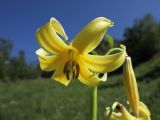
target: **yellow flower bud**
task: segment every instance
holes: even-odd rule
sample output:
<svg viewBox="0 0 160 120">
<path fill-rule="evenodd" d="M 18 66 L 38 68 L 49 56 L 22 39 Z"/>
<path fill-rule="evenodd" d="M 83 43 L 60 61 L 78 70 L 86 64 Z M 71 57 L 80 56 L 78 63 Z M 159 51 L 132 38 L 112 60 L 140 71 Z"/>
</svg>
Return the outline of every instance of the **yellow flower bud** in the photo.
<svg viewBox="0 0 160 120">
<path fill-rule="evenodd" d="M 136 79 L 132 65 L 132 62 L 130 57 L 128 56 L 127 56 L 124 63 L 123 68 L 123 81 L 126 94 L 128 98 L 129 103 L 131 107 L 133 113 L 134 113 L 136 117 L 138 117 L 139 109 L 139 96 L 137 84 Z"/>
</svg>

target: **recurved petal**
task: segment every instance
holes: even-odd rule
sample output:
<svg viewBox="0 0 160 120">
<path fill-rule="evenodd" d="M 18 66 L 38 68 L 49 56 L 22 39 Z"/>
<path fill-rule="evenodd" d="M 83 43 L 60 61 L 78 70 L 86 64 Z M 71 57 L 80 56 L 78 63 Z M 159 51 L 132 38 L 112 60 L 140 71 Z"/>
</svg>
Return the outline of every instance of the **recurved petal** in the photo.
<svg viewBox="0 0 160 120">
<path fill-rule="evenodd" d="M 138 120 L 128 112 L 124 106 L 121 107 L 122 116 L 122 120 Z"/>
<path fill-rule="evenodd" d="M 111 108 L 107 108 L 105 112 L 105 115 L 107 119 L 110 113 L 110 111 L 112 111 L 111 115 L 110 120 L 137 120 L 135 117 L 130 114 L 122 104 L 120 104 L 117 106 L 118 110 L 117 112 L 114 112 L 114 109 L 111 110 Z"/>
<path fill-rule="evenodd" d="M 67 80 L 66 74 L 64 74 L 64 67 L 68 57 L 66 56 L 68 55 L 63 55 L 61 56 L 60 56 L 58 60 L 60 62 L 57 63 L 56 70 L 52 76 L 52 78 L 50 79 L 56 80 L 56 81 L 61 83 L 62 84 L 66 86 L 69 84 L 70 80 Z"/>
<path fill-rule="evenodd" d="M 58 33 L 66 40 L 68 40 L 68 37 L 65 32 L 64 29 L 59 21 L 52 17 L 50 20 L 51 23 L 54 28 L 54 30 Z"/>
<path fill-rule="evenodd" d="M 122 113 L 121 112 L 117 112 L 117 113 L 116 112 L 112 112 L 110 117 L 109 117 L 110 112 L 112 111 L 110 107 L 107 107 L 106 110 L 104 114 L 107 119 L 107 120 L 124 120 L 122 119 Z M 110 118 L 110 119 L 109 118 Z"/>
<path fill-rule="evenodd" d="M 62 40 L 58 35 L 57 33 L 59 33 L 64 39 L 68 39 L 68 37 L 66 35 L 62 26 L 59 22 L 59 21 L 54 18 L 51 18 L 50 21 L 43 26 L 41 28 L 37 29 L 36 33 L 36 37 L 38 41 L 42 48 L 46 50 L 49 53 L 54 54 L 58 54 L 63 52 L 69 49 L 69 46 L 63 41 Z"/>
<path fill-rule="evenodd" d="M 99 79 L 104 82 L 107 80 L 107 73 L 103 73 L 105 74 Z"/>
<path fill-rule="evenodd" d="M 120 103 L 118 102 L 114 102 L 114 105 L 113 103 L 111 107 L 106 107 L 105 113 L 104 114 L 107 120 L 123 120 L 122 117 L 122 113 L 118 111 L 116 112 L 114 112 L 118 105 L 120 105 Z"/>
<path fill-rule="evenodd" d="M 122 108 L 123 120 L 151 120 L 150 116 L 150 112 L 147 107 L 143 102 L 139 102 L 139 116 L 137 118 L 133 116 L 127 111 L 125 107 Z"/>
<path fill-rule="evenodd" d="M 98 55 L 92 55 L 88 54 L 86 55 L 82 55 L 82 59 L 85 65 L 90 69 L 96 72 L 104 73 L 113 71 L 118 68 L 122 65 L 125 59 L 126 53 L 126 51 L 125 46 L 121 45 L 122 51 L 118 53 L 110 55 L 106 55 L 102 56 Z"/>
<path fill-rule="evenodd" d="M 80 52 L 78 53 L 88 53 L 90 52 L 98 46 L 106 32 L 107 28 L 112 26 L 113 24 L 113 22 L 110 22 L 112 21 L 103 17 L 99 17 L 93 20 L 87 25 L 78 33 L 74 39 L 74 40 L 69 44 Z"/>
<path fill-rule="evenodd" d="M 151 120 L 151 117 L 150 119 L 151 114 L 149 110 L 146 105 L 142 102 L 140 102 L 139 105 L 139 115 L 138 120 Z"/>
<path fill-rule="evenodd" d="M 79 62 L 80 70 L 79 77 L 78 78 L 82 83 L 87 85 L 90 86 L 96 86 L 100 81 L 100 79 L 95 75 L 93 75 L 95 74 L 91 72 L 83 63 Z"/>
<path fill-rule="evenodd" d="M 55 70 L 56 67 L 57 57 L 56 55 L 50 56 L 49 57 L 49 53 L 48 53 L 43 49 L 41 48 L 36 51 L 36 56 L 37 54 L 40 64 L 40 68 L 45 71 L 50 71 Z"/>
</svg>

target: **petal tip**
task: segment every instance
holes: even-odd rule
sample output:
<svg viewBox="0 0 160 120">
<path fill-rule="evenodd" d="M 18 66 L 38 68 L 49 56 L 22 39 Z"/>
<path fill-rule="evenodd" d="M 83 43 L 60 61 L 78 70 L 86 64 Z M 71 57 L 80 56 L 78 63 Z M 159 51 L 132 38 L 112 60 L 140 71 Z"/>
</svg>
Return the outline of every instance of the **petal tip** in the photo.
<svg viewBox="0 0 160 120">
<path fill-rule="evenodd" d="M 58 20 L 54 17 L 51 17 L 50 20 L 50 22 L 55 21 L 56 21 Z"/>
<path fill-rule="evenodd" d="M 99 18 L 95 18 L 101 20 L 107 23 L 107 26 L 112 27 L 114 26 L 114 22 L 111 21 L 111 20 L 104 17 L 97 17 Z"/>
<path fill-rule="evenodd" d="M 37 30 L 36 28 L 36 34 L 40 29 L 39 27 Z"/>
<path fill-rule="evenodd" d="M 126 50 L 126 46 L 122 44 L 119 46 L 124 50 Z"/>
<path fill-rule="evenodd" d="M 58 24 L 61 29 L 61 32 L 63 33 L 61 33 L 64 39 L 64 40 L 68 40 L 68 37 L 65 32 L 62 26 L 61 27 L 61 23 L 54 17 L 51 17 L 50 19 L 50 23 L 54 22 L 58 23 Z"/>
<path fill-rule="evenodd" d="M 64 85 L 64 86 L 68 86 L 70 82 L 70 81 L 64 79 L 60 79 L 57 75 L 56 77 L 54 73 L 51 78 L 51 79 L 56 81 Z"/>
</svg>

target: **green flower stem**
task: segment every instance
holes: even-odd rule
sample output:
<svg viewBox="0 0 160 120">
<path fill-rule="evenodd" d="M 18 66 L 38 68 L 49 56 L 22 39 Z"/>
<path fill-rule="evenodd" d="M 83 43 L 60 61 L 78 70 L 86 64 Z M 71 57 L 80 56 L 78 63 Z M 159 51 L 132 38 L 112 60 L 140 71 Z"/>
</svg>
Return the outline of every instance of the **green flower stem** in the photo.
<svg viewBox="0 0 160 120">
<path fill-rule="evenodd" d="M 97 120 L 97 86 L 93 87 L 92 86 L 90 93 L 90 120 Z"/>
</svg>

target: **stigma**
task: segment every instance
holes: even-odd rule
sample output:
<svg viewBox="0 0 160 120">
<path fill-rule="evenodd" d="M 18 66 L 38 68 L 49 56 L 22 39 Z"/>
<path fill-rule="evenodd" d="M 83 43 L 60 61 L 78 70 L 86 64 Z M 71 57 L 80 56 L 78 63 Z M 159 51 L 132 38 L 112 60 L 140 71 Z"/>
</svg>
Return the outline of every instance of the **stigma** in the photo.
<svg viewBox="0 0 160 120">
<path fill-rule="evenodd" d="M 78 78 L 80 69 L 79 64 L 76 62 L 78 57 L 78 53 L 77 52 L 73 50 L 69 50 L 69 58 L 67 62 L 65 63 L 64 67 L 63 72 L 66 76 L 67 80 Z"/>
</svg>

